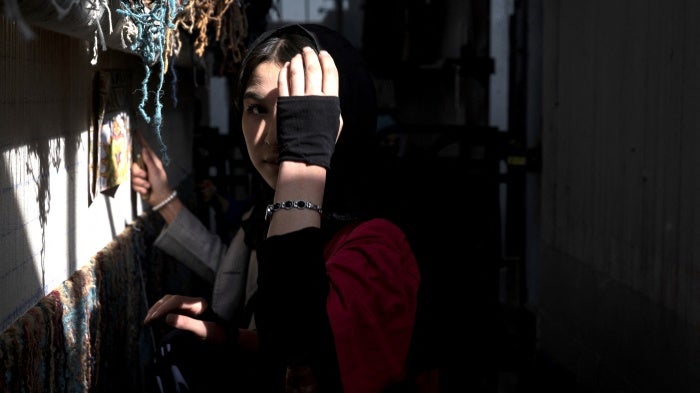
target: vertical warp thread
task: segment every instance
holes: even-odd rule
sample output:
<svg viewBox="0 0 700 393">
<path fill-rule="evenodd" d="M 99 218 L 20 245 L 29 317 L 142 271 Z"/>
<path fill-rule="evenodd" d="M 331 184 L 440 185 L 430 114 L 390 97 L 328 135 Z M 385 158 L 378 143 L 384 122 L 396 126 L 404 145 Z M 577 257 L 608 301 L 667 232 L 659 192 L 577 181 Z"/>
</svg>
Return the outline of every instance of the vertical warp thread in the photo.
<svg viewBox="0 0 700 393">
<path fill-rule="evenodd" d="M 34 39 L 36 35 L 29 25 L 24 19 L 21 14 L 17 0 L 4 0 L 3 7 L 4 14 L 15 21 L 19 30 L 25 39 L 30 40 Z"/>
<path fill-rule="evenodd" d="M 95 2 L 91 8 L 90 15 L 90 20 L 87 25 L 95 25 L 93 53 L 93 57 L 91 60 L 91 65 L 96 65 L 98 57 L 98 40 L 101 45 L 102 51 L 107 51 L 107 46 L 106 42 L 100 21 L 103 12 L 107 12 L 109 33 L 111 35 L 113 31 L 111 11 L 110 10 L 108 0 L 94 0 Z"/>
<path fill-rule="evenodd" d="M 154 266 L 147 259 L 152 253 L 152 244 L 162 224 L 155 225 L 139 216 L 128 228 L 95 258 L 95 273 L 99 279 L 99 301 L 103 304 L 109 304 L 108 308 L 101 308 L 102 321 L 98 330 L 101 337 L 95 351 L 101 355 L 95 375 L 94 388 L 98 391 L 105 389 L 112 391 L 120 386 L 127 391 L 142 391 L 144 382 L 143 369 L 152 356 L 154 349 L 150 330 L 142 324 L 149 303 L 144 294 L 143 269 L 150 269 Z"/>
</svg>

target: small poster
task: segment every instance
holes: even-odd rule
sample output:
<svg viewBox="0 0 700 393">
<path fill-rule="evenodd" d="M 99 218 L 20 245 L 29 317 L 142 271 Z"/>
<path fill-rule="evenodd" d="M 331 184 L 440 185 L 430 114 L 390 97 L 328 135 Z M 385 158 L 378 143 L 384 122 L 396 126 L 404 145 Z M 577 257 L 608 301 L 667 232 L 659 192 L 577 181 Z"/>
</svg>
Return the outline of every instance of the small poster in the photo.
<svg viewBox="0 0 700 393">
<path fill-rule="evenodd" d="M 132 148 L 131 137 L 131 121 L 128 90 L 130 86 L 129 74 L 125 71 L 98 71 L 95 76 L 93 101 L 94 105 L 92 130 L 90 134 L 89 147 L 89 192 L 88 201 L 90 205 L 98 192 L 106 195 L 113 196 L 119 185 L 129 180 L 129 171 L 131 163 L 131 152 Z"/>
</svg>

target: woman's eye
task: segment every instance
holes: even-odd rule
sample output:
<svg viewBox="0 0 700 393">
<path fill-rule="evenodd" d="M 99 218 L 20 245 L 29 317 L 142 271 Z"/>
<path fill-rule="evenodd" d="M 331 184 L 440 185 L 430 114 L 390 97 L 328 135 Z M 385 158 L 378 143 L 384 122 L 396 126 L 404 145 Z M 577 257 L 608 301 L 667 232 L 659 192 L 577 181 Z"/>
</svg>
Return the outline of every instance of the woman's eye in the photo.
<svg viewBox="0 0 700 393">
<path fill-rule="evenodd" d="M 246 107 L 246 111 L 247 113 L 256 115 L 264 113 L 263 107 L 258 104 L 250 104 Z"/>
</svg>

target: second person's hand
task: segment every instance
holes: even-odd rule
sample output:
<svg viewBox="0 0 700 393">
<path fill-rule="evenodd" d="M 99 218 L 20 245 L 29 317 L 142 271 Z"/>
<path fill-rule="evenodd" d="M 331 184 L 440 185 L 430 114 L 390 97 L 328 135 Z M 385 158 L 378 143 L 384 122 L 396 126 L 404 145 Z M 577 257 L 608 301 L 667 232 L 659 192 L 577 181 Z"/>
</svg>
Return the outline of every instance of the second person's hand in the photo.
<svg viewBox="0 0 700 393">
<path fill-rule="evenodd" d="M 142 138 L 141 142 L 142 146 L 141 155 L 145 168 L 141 168 L 137 163 L 132 163 L 132 188 L 141 195 L 142 198 L 151 205 L 155 205 L 166 199 L 173 192 L 168 182 L 167 174 L 163 166 L 162 162 Z"/>
<path fill-rule="evenodd" d="M 202 340 L 218 344 L 226 343 L 228 339 L 224 326 L 217 322 L 197 319 L 208 309 L 208 304 L 203 298 L 169 294 L 164 296 L 150 308 L 144 320 L 144 324 L 150 325 L 158 321 L 162 320 L 168 325 L 178 329 L 190 331 Z"/>
</svg>

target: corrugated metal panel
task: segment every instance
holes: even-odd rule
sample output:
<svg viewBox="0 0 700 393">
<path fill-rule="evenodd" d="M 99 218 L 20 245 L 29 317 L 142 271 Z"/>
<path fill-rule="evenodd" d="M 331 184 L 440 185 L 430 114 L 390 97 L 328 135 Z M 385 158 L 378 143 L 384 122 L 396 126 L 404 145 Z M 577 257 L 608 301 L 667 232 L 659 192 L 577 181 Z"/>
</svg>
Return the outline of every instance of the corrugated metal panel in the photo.
<svg viewBox="0 0 700 393">
<path fill-rule="evenodd" d="M 700 243 L 697 228 L 700 198 L 700 163 L 696 149 L 699 145 L 700 72 L 700 29 L 695 20 L 700 13 L 699 2 L 607 1 L 567 2 L 545 1 L 543 199 L 543 241 L 545 272 L 543 283 L 549 292 L 543 295 L 544 309 L 557 310 L 548 316 L 580 328 L 569 333 L 578 337 L 580 346 L 597 353 L 598 361 L 608 363 L 642 391 L 656 391 L 664 380 L 681 378 L 676 387 L 688 387 L 700 367 L 698 340 L 689 335 L 689 328 L 700 325 L 700 299 L 698 292 Z M 567 264 L 580 264 L 579 269 L 595 272 L 593 281 L 555 274 L 563 256 Z M 617 318 L 624 329 L 616 330 L 613 323 L 601 324 L 593 302 L 607 302 L 611 308 L 608 317 Z M 649 344 L 654 350 L 640 351 L 634 365 L 622 365 L 622 351 Z M 567 296 L 555 289 L 555 280 L 570 279 Z M 602 293 L 625 293 L 619 298 L 598 296 Z M 601 344 L 614 341 L 624 344 L 613 348 Z M 603 325 L 612 330 L 597 331 L 592 327 Z M 679 336 L 690 340 L 683 349 L 676 347 L 684 342 Z M 650 320 L 639 313 L 659 318 Z M 643 372 L 655 368 L 655 373 Z"/>
</svg>

